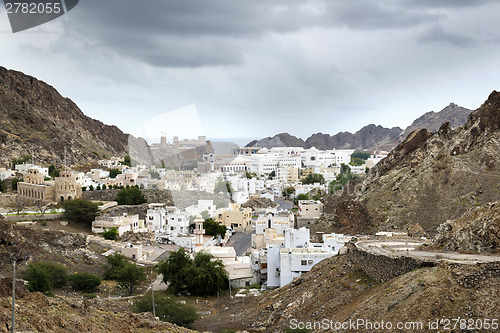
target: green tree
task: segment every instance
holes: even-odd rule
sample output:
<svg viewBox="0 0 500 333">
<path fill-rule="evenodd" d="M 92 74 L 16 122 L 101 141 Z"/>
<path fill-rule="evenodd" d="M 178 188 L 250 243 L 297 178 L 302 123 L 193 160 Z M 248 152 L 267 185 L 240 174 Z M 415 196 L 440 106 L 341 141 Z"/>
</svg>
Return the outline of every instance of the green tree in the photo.
<svg viewBox="0 0 500 333">
<path fill-rule="evenodd" d="M 341 165 L 341 174 L 350 174 L 351 172 L 351 170 L 349 166 L 343 163 Z"/>
<path fill-rule="evenodd" d="M 28 290 L 33 291 L 39 291 L 46 294 L 49 294 L 53 288 L 60 288 L 67 284 L 68 274 L 66 268 L 60 264 L 43 261 L 31 262 L 23 275 L 23 278 L 28 281 Z"/>
<path fill-rule="evenodd" d="M 89 273 L 76 273 L 69 276 L 68 279 L 73 289 L 77 291 L 80 291 L 89 293 L 94 292 L 101 283 L 101 278 L 97 275 Z"/>
<path fill-rule="evenodd" d="M 268 175 L 268 179 L 270 179 L 270 180 L 274 178 L 276 176 L 276 172 L 274 171 L 273 171 Z"/>
<path fill-rule="evenodd" d="M 360 158 L 352 157 L 351 155 L 351 160 L 349 164 L 353 166 L 360 166 L 364 164 L 365 162 L 366 161 Z"/>
<path fill-rule="evenodd" d="M 14 169 L 16 165 L 25 163 L 27 161 L 31 159 L 31 156 L 27 155 L 26 155 L 21 158 L 14 158 L 12 161 L 12 168 Z"/>
<path fill-rule="evenodd" d="M 302 193 L 298 195 L 297 196 L 294 201 L 294 204 L 297 205 L 299 200 L 308 200 L 309 198 L 308 194 Z"/>
<path fill-rule="evenodd" d="M 104 184 L 103 183 L 102 190 L 106 190 L 107 188 L 108 187 Z"/>
<path fill-rule="evenodd" d="M 18 183 L 23 181 L 23 179 L 19 177 L 16 177 L 11 179 L 11 186 L 12 190 L 17 191 Z"/>
<path fill-rule="evenodd" d="M 224 239 L 227 229 L 226 225 L 222 225 L 215 221 L 211 218 L 207 218 L 203 224 L 203 228 L 205 229 L 205 234 L 209 235 L 214 236 L 220 235 L 222 239 L 223 237 Z"/>
<path fill-rule="evenodd" d="M 134 263 L 128 262 L 121 268 L 117 271 L 116 280 L 120 286 L 128 291 L 131 296 L 135 288 L 142 282 L 146 280 L 146 275 L 144 267 L 142 267 Z"/>
<path fill-rule="evenodd" d="M 5 192 L 7 188 L 5 180 L 0 180 L 0 192 Z"/>
<path fill-rule="evenodd" d="M 118 231 L 116 227 L 114 227 L 102 233 L 103 238 L 107 240 L 117 240 L 119 235 Z"/>
<path fill-rule="evenodd" d="M 77 199 L 70 200 L 63 202 L 64 216 L 68 221 L 82 223 L 90 226 L 95 219 L 98 214 L 98 204 L 84 198 L 79 198 Z"/>
<path fill-rule="evenodd" d="M 247 171 L 245 173 L 245 177 L 248 179 L 252 179 L 253 175 L 252 177 L 252 174 Z"/>
<path fill-rule="evenodd" d="M 103 278 L 106 280 L 116 280 L 118 275 L 118 272 L 128 263 L 128 259 L 124 256 L 118 253 L 114 253 L 116 254 L 110 255 L 106 258 L 106 264 L 103 265 L 104 271 Z"/>
<path fill-rule="evenodd" d="M 282 196 L 289 199 L 291 194 L 295 193 L 295 188 L 293 187 L 287 187 L 283 189 Z"/>
<path fill-rule="evenodd" d="M 121 170 L 114 168 L 113 168 L 109 170 L 110 176 L 110 178 L 116 178 L 118 174 L 122 174 Z"/>
<path fill-rule="evenodd" d="M 122 189 L 118 192 L 116 201 L 117 201 L 119 205 L 139 205 L 147 202 L 140 189 L 134 186 L 135 187 L 130 187 Z"/>
<path fill-rule="evenodd" d="M 174 298 L 163 292 L 155 293 L 155 313 L 162 321 L 169 322 L 184 327 L 191 328 L 195 320 L 199 317 L 196 308 L 188 304 L 184 304 L 178 301 Z M 150 293 L 148 293 L 133 304 L 134 312 L 151 312 L 153 307 L 152 302 L 152 297 Z"/>
<path fill-rule="evenodd" d="M 367 152 L 354 152 L 351 156 L 351 158 L 358 158 L 364 160 L 368 160 L 366 159 L 370 158 L 371 154 Z"/>
<path fill-rule="evenodd" d="M 97 185 L 96 190 L 101 190 L 101 186 L 99 185 Z"/>
<path fill-rule="evenodd" d="M 59 177 L 60 173 L 60 171 L 53 165 L 55 164 L 51 164 L 48 169 L 48 173 L 52 178 Z"/>
<path fill-rule="evenodd" d="M 124 157 L 124 161 L 122 163 L 123 165 L 127 165 L 127 166 L 131 167 L 132 165 L 131 159 L 129 155 L 127 155 Z"/>
<path fill-rule="evenodd" d="M 203 296 L 215 295 L 219 291 L 226 289 L 228 285 L 228 275 L 221 260 L 214 260 L 212 255 L 202 251 L 197 253 L 193 260 L 189 257 L 183 248 L 171 253 L 170 257 L 162 261 L 157 266 L 157 271 L 163 275 L 163 280 L 168 286 L 167 291 L 176 295 L 180 290 L 185 290 L 191 293 L 192 295 Z"/>
<path fill-rule="evenodd" d="M 149 173 L 151 178 L 154 179 L 160 180 L 161 178 L 160 174 L 158 173 L 160 172 L 154 171 L 150 171 L 150 173 Z"/>
<path fill-rule="evenodd" d="M 92 185 L 89 186 L 89 191 L 93 191 L 94 190 L 94 186 Z"/>
<path fill-rule="evenodd" d="M 312 184 L 317 183 L 324 184 L 325 181 L 323 175 L 314 173 L 310 173 L 312 174 L 308 174 L 306 178 L 303 181 L 302 179 L 302 184 Z"/>
</svg>

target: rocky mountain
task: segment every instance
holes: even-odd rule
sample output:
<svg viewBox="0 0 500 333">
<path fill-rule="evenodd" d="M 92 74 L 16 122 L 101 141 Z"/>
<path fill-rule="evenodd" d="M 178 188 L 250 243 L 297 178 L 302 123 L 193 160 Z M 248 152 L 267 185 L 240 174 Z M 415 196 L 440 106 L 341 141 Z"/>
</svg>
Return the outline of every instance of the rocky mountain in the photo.
<svg viewBox="0 0 500 333">
<path fill-rule="evenodd" d="M 353 134 L 349 132 L 341 132 L 332 136 L 328 134 L 317 133 L 313 135 L 306 140 L 306 145 L 309 147 L 314 147 L 324 150 L 336 148 L 337 149 L 353 149 L 390 150 L 397 144 L 397 141 L 402 129 L 398 127 L 389 128 L 385 128 L 379 125 L 369 124 Z"/>
<path fill-rule="evenodd" d="M 68 163 L 85 162 L 97 160 L 96 154 L 109 156 L 125 156 L 128 143 L 128 136 L 115 126 L 106 125 L 99 121 L 85 116 L 75 103 L 68 98 L 61 96 L 56 89 L 42 81 L 17 71 L 10 70 L 0 67 L 0 162 L 3 166 L 14 158 L 19 158 L 26 155 L 31 155 L 32 149 L 37 161 L 60 164 L 64 158 L 64 152 L 66 148 Z"/>
<path fill-rule="evenodd" d="M 444 124 L 435 134 L 423 129 L 414 131 L 395 149 L 363 178 L 334 196 L 339 199 L 330 200 L 330 206 L 324 210 L 334 212 L 339 216 L 343 216 L 343 201 L 352 201 L 358 204 L 346 206 L 362 211 L 362 214 L 349 213 L 355 219 L 350 222 L 355 225 L 370 225 L 375 230 L 403 229 L 418 223 L 429 234 L 435 234 L 438 226 L 448 220 L 457 219 L 470 209 L 500 200 L 500 93 L 494 91 L 480 108 L 470 114 L 464 126 L 452 129 L 449 123 Z M 335 226 L 338 222 L 333 214 L 327 215 L 317 227 Z M 361 216 L 363 220 L 357 222 L 355 216 Z"/>
<path fill-rule="evenodd" d="M 16 158 L 30 156 L 33 152 L 36 163 L 62 165 L 66 150 L 67 164 L 90 164 L 105 156 L 109 157 L 114 156 L 122 157 L 129 153 L 134 163 L 141 164 L 191 168 L 194 167 L 203 154 L 214 152 L 209 141 L 207 145 L 181 151 L 167 147 L 152 149 L 145 140 L 122 132 L 118 127 L 104 124 L 85 115 L 73 101 L 60 95 L 55 88 L 36 78 L 17 71 L 10 70 L 0 67 L 0 165 L 4 166 Z"/>
<path fill-rule="evenodd" d="M 312 135 L 304 141 L 287 133 L 283 133 L 270 137 L 250 142 L 246 147 L 258 147 L 267 148 L 288 146 L 309 148 L 313 147 L 324 150 L 334 149 L 383 150 L 390 151 L 400 142 L 404 140 L 408 134 L 417 129 L 426 129 L 430 132 L 436 132 L 444 122 L 449 122 L 452 129 L 453 128 L 464 125 L 471 110 L 461 107 L 452 103 L 439 112 L 430 111 L 417 119 L 403 131 L 400 127 L 386 128 L 379 125 L 372 124 L 365 126 L 355 133 L 345 132 L 340 132 L 334 135 L 318 133 Z"/>
<path fill-rule="evenodd" d="M 400 141 L 404 140 L 411 132 L 417 129 L 422 129 L 424 128 L 431 132 L 437 132 L 443 123 L 448 122 L 450 123 L 451 128 L 455 128 L 463 125 L 466 123 L 468 116 L 472 111 L 472 110 L 461 107 L 453 103 L 452 103 L 446 107 L 442 110 L 438 112 L 431 111 L 426 113 L 417 119 L 400 134 Z"/>
<path fill-rule="evenodd" d="M 300 147 L 307 148 L 306 143 L 301 139 L 291 135 L 287 133 L 281 133 L 272 137 L 268 137 L 260 140 L 255 140 L 247 144 L 246 147 L 254 147 L 267 148 L 269 149 L 275 147 Z"/>
</svg>

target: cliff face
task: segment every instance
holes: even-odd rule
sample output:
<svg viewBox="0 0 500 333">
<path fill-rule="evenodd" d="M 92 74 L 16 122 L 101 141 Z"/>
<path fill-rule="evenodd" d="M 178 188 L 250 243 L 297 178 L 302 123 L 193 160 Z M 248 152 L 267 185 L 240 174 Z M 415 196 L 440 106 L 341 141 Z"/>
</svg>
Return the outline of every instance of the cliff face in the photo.
<svg viewBox="0 0 500 333">
<path fill-rule="evenodd" d="M 358 186 L 358 190 L 353 196 L 355 200 L 364 203 L 372 215 L 374 223 L 380 228 L 401 228 L 409 224 L 419 223 L 424 229 L 432 234 L 440 224 L 450 219 L 456 219 L 468 210 L 500 199 L 500 93 L 494 91 L 479 109 L 471 113 L 466 124 L 453 130 L 447 122 L 435 133 L 431 133 L 424 129 L 414 131 L 367 175 Z"/>
<path fill-rule="evenodd" d="M 442 224 L 438 228 L 438 233 L 434 240 L 434 244 L 448 251 L 456 251 L 494 253 L 500 253 L 500 201 L 478 207 L 466 213 L 458 219 L 448 221 Z"/>
<path fill-rule="evenodd" d="M 33 149 L 36 160 L 48 163 L 61 162 L 64 157 L 64 148 L 66 148 L 69 163 L 86 162 L 97 159 L 95 152 L 101 155 L 112 156 L 125 156 L 128 143 L 128 136 L 115 126 L 108 126 L 97 120 L 85 116 L 75 103 L 69 99 L 63 97 L 51 86 L 31 76 L 25 74 L 0 67 L 0 161 L 3 165 L 15 158 L 30 155 Z"/>
</svg>

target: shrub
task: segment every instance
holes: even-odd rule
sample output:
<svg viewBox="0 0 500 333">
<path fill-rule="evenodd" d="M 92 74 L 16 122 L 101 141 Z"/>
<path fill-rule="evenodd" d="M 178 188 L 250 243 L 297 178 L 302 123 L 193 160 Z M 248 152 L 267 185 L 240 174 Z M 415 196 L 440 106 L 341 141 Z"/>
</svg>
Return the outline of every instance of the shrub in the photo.
<svg viewBox="0 0 500 333">
<path fill-rule="evenodd" d="M 94 203 L 87 199 L 81 198 L 63 202 L 64 213 L 64 217 L 69 221 L 74 222 L 78 222 L 90 225 L 95 219 L 98 214 L 98 204 Z"/>
<path fill-rule="evenodd" d="M 117 240 L 119 235 L 118 231 L 116 227 L 114 227 L 102 233 L 103 238 L 107 240 Z"/>
<path fill-rule="evenodd" d="M 97 275 L 89 273 L 76 273 L 69 276 L 68 279 L 73 289 L 77 291 L 81 291 L 85 292 L 90 293 L 94 292 L 101 283 L 101 278 Z"/>
<path fill-rule="evenodd" d="M 110 175 L 108 176 L 111 178 L 116 178 L 118 174 L 119 174 L 123 173 L 118 169 L 114 168 L 109 170 Z"/>
<path fill-rule="evenodd" d="M 180 326 L 191 328 L 193 323 L 198 317 L 197 310 L 192 306 L 188 304 L 182 304 L 173 297 L 171 297 L 165 293 L 160 292 L 155 294 L 155 314 L 163 321 L 170 322 Z M 150 293 L 149 293 L 134 303 L 134 312 L 152 312 L 152 298 Z"/>
<path fill-rule="evenodd" d="M 121 189 L 118 193 L 116 201 L 117 201 L 119 205 L 139 205 L 147 202 L 140 189 L 136 187 L 129 187 L 127 184 L 127 188 Z"/>
<path fill-rule="evenodd" d="M 62 265 L 56 263 L 41 261 L 30 263 L 28 267 L 24 273 L 23 278 L 28 281 L 27 289 L 33 292 L 38 291 L 49 295 L 53 288 L 60 288 L 67 284 L 68 274 L 66 268 Z"/>
</svg>

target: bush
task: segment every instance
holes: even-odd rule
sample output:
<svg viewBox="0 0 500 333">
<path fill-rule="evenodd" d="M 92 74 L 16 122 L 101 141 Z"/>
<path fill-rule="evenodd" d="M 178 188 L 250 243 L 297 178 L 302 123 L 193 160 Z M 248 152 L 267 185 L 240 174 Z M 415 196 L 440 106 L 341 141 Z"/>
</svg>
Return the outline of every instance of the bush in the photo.
<svg viewBox="0 0 500 333">
<path fill-rule="evenodd" d="M 110 175 L 108 176 L 111 178 L 116 178 L 118 174 L 122 174 L 122 172 L 118 169 L 114 168 L 109 170 Z"/>
<path fill-rule="evenodd" d="M 101 283 L 101 278 L 97 275 L 89 273 L 76 273 L 69 276 L 68 279 L 73 289 L 77 291 L 81 291 L 85 292 L 90 293 L 94 292 Z"/>
<path fill-rule="evenodd" d="M 127 258 L 120 254 L 115 254 L 107 257 L 107 264 L 103 266 L 105 271 L 102 277 L 107 280 L 114 280 L 118 282 L 119 286 L 127 290 L 131 296 L 137 285 L 146 280 L 146 274 L 144 268 L 135 264 L 130 262 Z"/>
<path fill-rule="evenodd" d="M 107 240 L 117 240 L 119 235 L 118 231 L 116 227 L 114 227 L 102 233 L 103 238 Z"/>
<path fill-rule="evenodd" d="M 80 198 L 63 202 L 64 213 L 64 217 L 69 221 L 82 223 L 90 225 L 95 219 L 98 214 L 98 204 L 94 203 L 87 199 Z"/>
<path fill-rule="evenodd" d="M 127 188 L 121 189 L 118 193 L 116 201 L 117 201 L 119 205 L 139 205 L 143 203 L 146 203 L 147 201 L 138 187 L 129 187 L 127 184 Z"/>
<path fill-rule="evenodd" d="M 224 239 L 227 229 L 227 227 L 216 222 L 211 218 L 207 218 L 203 224 L 203 228 L 205 229 L 205 233 L 208 235 L 215 236 L 220 235 L 222 239 L 223 237 Z"/>
<path fill-rule="evenodd" d="M 302 180 L 302 184 L 312 184 L 317 183 L 324 184 L 325 181 L 323 175 L 319 174 L 312 173 L 308 175 L 307 176 L 306 178 Z"/>
<path fill-rule="evenodd" d="M 170 254 L 170 257 L 160 262 L 156 267 L 159 273 L 163 274 L 163 280 L 168 286 L 167 291 L 176 295 L 180 290 L 185 290 L 196 296 L 205 296 L 216 295 L 218 291 L 222 291 L 228 287 L 228 275 L 221 260 L 214 260 L 212 255 L 203 251 L 197 253 L 192 260 L 182 247 L 179 250 Z"/>
<path fill-rule="evenodd" d="M 160 293 L 155 293 L 155 314 L 163 321 L 169 322 L 181 326 L 192 328 L 192 325 L 198 317 L 197 311 L 193 306 L 186 304 L 182 304 L 173 297 L 171 297 L 165 293 L 158 292 Z M 134 303 L 134 312 L 152 312 L 152 297 L 150 292 Z"/>
<path fill-rule="evenodd" d="M 68 274 L 66 268 L 62 265 L 56 263 L 41 261 L 30 263 L 28 267 L 24 273 L 23 278 L 28 281 L 27 289 L 33 292 L 38 291 L 46 294 L 50 294 L 53 288 L 60 288 L 67 284 Z"/>
<path fill-rule="evenodd" d="M 106 280 L 113 280 L 117 279 L 118 273 L 118 271 L 126 265 L 128 261 L 128 259 L 124 256 L 118 253 L 113 254 L 107 257 L 107 263 L 103 266 L 104 270 L 103 278 Z"/>
</svg>

